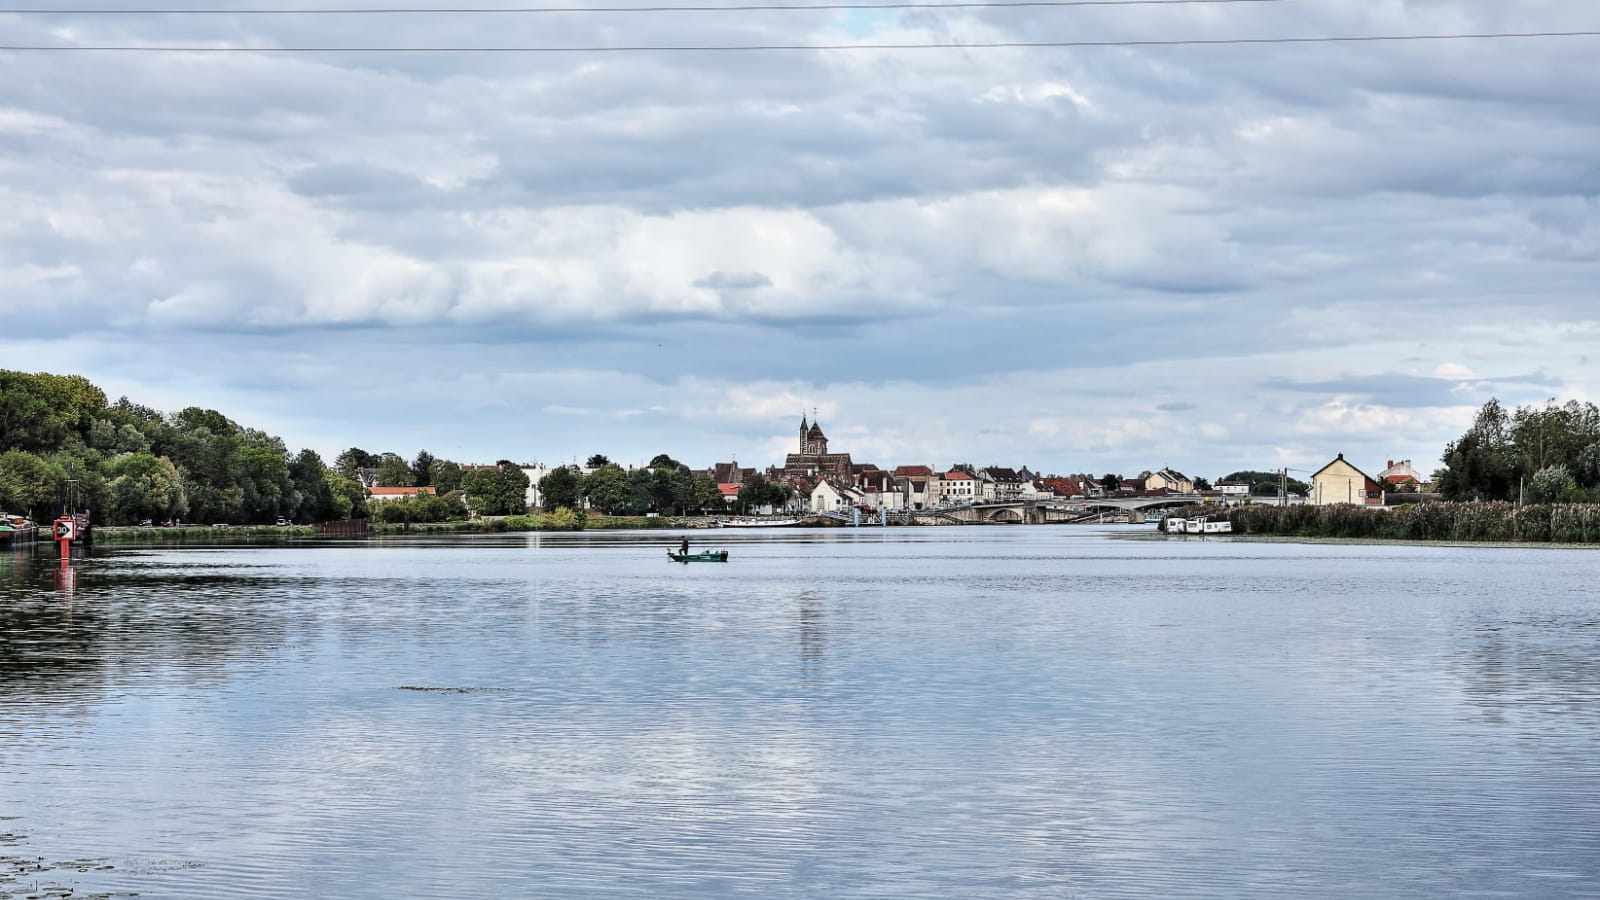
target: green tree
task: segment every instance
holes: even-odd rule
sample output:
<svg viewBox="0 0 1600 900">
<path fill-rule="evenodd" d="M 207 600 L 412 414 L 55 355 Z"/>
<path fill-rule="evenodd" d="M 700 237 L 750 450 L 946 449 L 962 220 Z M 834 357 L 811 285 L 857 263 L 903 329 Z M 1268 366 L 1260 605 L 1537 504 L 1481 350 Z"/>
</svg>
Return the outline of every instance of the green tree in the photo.
<svg viewBox="0 0 1600 900">
<path fill-rule="evenodd" d="M 565 508 L 572 509 L 578 506 L 582 491 L 580 477 L 574 468 L 567 466 L 557 466 L 542 477 L 538 485 L 543 508 L 550 510 Z"/>
<path fill-rule="evenodd" d="M 694 478 L 687 467 L 679 467 L 668 474 L 666 489 L 671 508 L 678 514 L 687 514 L 698 507 L 696 499 Z"/>
<path fill-rule="evenodd" d="M 609 458 L 602 454 L 597 453 L 588 458 L 585 465 L 586 469 L 595 470 L 612 463 Z"/>
<path fill-rule="evenodd" d="M 18 449 L 38 453 L 47 453 L 63 448 L 70 440 L 87 441 L 93 421 L 106 407 L 106 399 L 102 391 L 80 375 L 31 374 L 0 369 L 0 450 Z"/>
<path fill-rule="evenodd" d="M 440 459 L 433 459 L 430 465 L 430 477 L 427 483 L 435 487 L 439 494 L 446 494 L 460 489 L 463 477 L 463 472 L 460 464 L 450 460 Z"/>
<path fill-rule="evenodd" d="M 302 449 L 288 464 L 289 479 L 292 487 L 290 508 L 287 514 L 297 523 L 305 523 L 335 521 L 348 518 L 350 506 L 348 501 L 341 506 L 336 500 L 332 483 L 328 480 L 330 472 L 318 453 L 310 449 Z"/>
<path fill-rule="evenodd" d="M 1497 400 L 1491 399 L 1479 411 L 1471 428 L 1458 440 L 1447 444 L 1443 457 L 1445 468 L 1439 480 L 1439 491 L 1447 500 L 1510 500 L 1518 481 L 1515 451 L 1510 438 L 1510 418 Z"/>
<path fill-rule="evenodd" d="M 607 514 L 616 515 L 628 509 L 630 499 L 629 478 L 627 473 L 617 464 L 606 462 L 583 479 L 583 493 L 593 507 Z"/>
<path fill-rule="evenodd" d="M 112 524 L 135 524 L 143 519 L 162 520 L 180 518 L 188 513 L 188 500 L 184 490 L 182 477 L 170 460 L 145 453 L 130 453 L 117 458 L 111 466 L 110 502 L 109 519 Z"/>
<path fill-rule="evenodd" d="M 351 447 L 338 455 L 335 459 L 334 468 L 345 477 L 356 482 L 361 482 L 359 470 L 365 468 L 372 468 L 378 465 L 379 457 L 357 447 Z"/>
<path fill-rule="evenodd" d="M 1223 477 L 1221 481 L 1245 482 L 1251 485 L 1250 491 L 1253 495 L 1276 496 L 1282 487 L 1281 474 L 1274 472 L 1251 470 L 1240 470 Z M 1307 483 L 1290 477 L 1287 481 L 1288 489 L 1291 493 L 1305 495 L 1310 493 L 1310 487 Z"/>
<path fill-rule="evenodd" d="M 462 484 L 470 505 L 482 515 L 505 515 L 520 514 L 526 511 L 526 491 L 530 480 L 519 466 L 507 460 L 499 460 L 495 466 L 475 469 L 464 476 Z"/>
<path fill-rule="evenodd" d="M 413 486 L 432 486 L 433 466 L 435 458 L 428 450 L 424 449 L 419 451 L 415 458 L 410 465 Z"/>
<path fill-rule="evenodd" d="M 1511 417 L 1510 440 L 1514 447 L 1519 474 L 1532 473 L 1554 466 L 1564 467 L 1575 477 L 1585 450 L 1600 440 L 1600 409 L 1593 404 L 1572 401 L 1560 406 L 1553 399 L 1541 407 L 1518 407 Z"/>
<path fill-rule="evenodd" d="M 380 458 L 377 465 L 377 486 L 386 487 L 408 487 L 413 486 L 413 474 L 411 468 L 403 458 L 396 454 L 386 452 Z"/>
<path fill-rule="evenodd" d="M 383 502 L 376 505 L 376 516 L 380 521 L 393 524 L 406 522 L 417 523 L 433 523 L 465 519 L 469 512 L 458 494 L 442 495 L 421 493 L 416 496 Z"/>
<path fill-rule="evenodd" d="M 70 509 L 74 511 L 103 511 L 108 508 L 110 500 L 109 482 L 98 466 L 98 460 L 70 450 L 61 450 L 42 457 L 54 475 L 56 488 L 55 495 L 55 509 Z"/>
<path fill-rule="evenodd" d="M 113 456 L 124 453 L 147 453 L 151 447 L 150 441 L 138 428 L 131 424 L 118 425 L 112 417 L 100 417 L 94 419 L 89 430 L 87 445 L 96 450 Z"/>
<path fill-rule="evenodd" d="M 236 458 L 237 486 L 241 492 L 237 511 L 231 514 L 230 519 L 253 523 L 270 523 L 278 516 L 290 511 L 291 485 L 287 460 L 282 450 L 264 446 L 251 445 L 239 448 Z"/>
<path fill-rule="evenodd" d="M 650 469 L 667 469 L 671 470 L 684 469 L 688 468 L 682 464 L 666 453 L 662 453 L 652 458 L 647 467 Z"/>
<path fill-rule="evenodd" d="M 152 449 L 153 454 L 169 458 L 183 475 L 185 492 L 189 500 L 191 518 L 202 521 L 219 522 L 241 520 L 244 514 L 245 490 L 239 483 L 245 475 L 240 455 L 245 435 L 237 425 L 217 411 L 191 407 L 171 415 L 167 427 Z"/>
<path fill-rule="evenodd" d="M 708 475 L 696 475 L 691 478 L 693 502 L 692 507 L 702 512 L 720 513 L 726 510 L 720 489 L 714 479 Z"/>
<path fill-rule="evenodd" d="M 770 482 L 758 472 L 743 481 L 738 494 L 738 500 L 741 511 L 747 511 L 752 508 L 766 506 L 779 507 L 787 501 L 792 494 L 792 490 L 786 484 Z"/>
<path fill-rule="evenodd" d="M 335 470 L 329 469 L 325 476 L 330 494 L 332 504 L 329 521 L 338 521 L 348 519 L 363 519 L 369 516 L 369 508 L 365 490 L 359 482 L 346 476 Z"/>
<path fill-rule="evenodd" d="M 650 469 L 638 469 L 628 472 L 629 496 L 626 511 L 633 515 L 651 511 L 661 511 L 655 504 L 654 495 L 654 478 Z"/>
<path fill-rule="evenodd" d="M 46 462 L 34 454 L 23 450 L 8 450 L 0 454 L 0 511 L 26 513 L 37 516 L 44 513 L 48 505 L 56 496 L 57 475 Z"/>
<path fill-rule="evenodd" d="M 1578 500 L 1579 487 L 1569 471 L 1564 465 L 1556 464 L 1538 470 L 1529 480 L 1525 493 L 1525 501 L 1532 503 L 1549 503 Z"/>
</svg>

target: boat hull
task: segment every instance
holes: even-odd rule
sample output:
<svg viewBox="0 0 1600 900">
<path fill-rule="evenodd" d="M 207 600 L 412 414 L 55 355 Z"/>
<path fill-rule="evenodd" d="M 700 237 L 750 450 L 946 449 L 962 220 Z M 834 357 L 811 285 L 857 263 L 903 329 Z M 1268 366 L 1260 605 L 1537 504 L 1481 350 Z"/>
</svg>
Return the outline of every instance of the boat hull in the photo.
<svg viewBox="0 0 1600 900">
<path fill-rule="evenodd" d="M 670 561 L 686 563 L 691 562 L 728 562 L 728 551 L 722 550 L 688 554 L 681 554 L 668 551 L 668 557 Z"/>
</svg>

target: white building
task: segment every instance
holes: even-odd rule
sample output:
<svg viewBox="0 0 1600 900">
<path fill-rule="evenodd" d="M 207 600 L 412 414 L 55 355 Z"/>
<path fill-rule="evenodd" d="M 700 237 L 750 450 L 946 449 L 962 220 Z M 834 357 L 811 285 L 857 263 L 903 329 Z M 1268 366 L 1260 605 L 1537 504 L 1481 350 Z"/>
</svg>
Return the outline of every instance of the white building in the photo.
<svg viewBox="0 0 1600 900">
<path fill-rule="evenodd" d="M 971 504 L 981 499 L 981 482 L 973 475 L 965 471 L 953 469 L 938 476 L 936 485 L 939 505 Z"/>
<path fill-rule="evenodd" d="M 1215 486 L 1224 497 L 1233 498 L 1242 498 L 1248 496 L 1252 486 L 1249 482 L 1237 481 L 1218 481 Z"/>
<path fill-rule="evenodd" d="M 536 462 L 520 463 L 519 467 L 529 480 L 529 484 L 525 492 L 525 505 L 530 508 L 535 507 L 542 507 L 542 496 L 539 491 L 538 484 L 549 473 L 549 469 L 545 464 Z"/>
<path fill-rule="evenodd" d="M 823 479 L 816 485 L 811 495 L 810 510 L 815 513 L 832 512 L 846 512 L 850 509 L 864 504 L 865 498 L 864 493 L 854 488 L 841 485 Z"/>
</svg>

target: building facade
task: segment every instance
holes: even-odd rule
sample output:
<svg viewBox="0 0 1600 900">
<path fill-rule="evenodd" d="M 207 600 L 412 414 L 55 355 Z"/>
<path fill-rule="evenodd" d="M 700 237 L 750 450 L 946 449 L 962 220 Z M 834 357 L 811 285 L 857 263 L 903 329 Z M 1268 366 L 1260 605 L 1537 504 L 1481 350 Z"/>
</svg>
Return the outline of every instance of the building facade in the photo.
<svg viewBox="0 0 1600 900">
<path fill-rule="evenodd" d="M 1313 505 L 1353 504 L 1360 505 L 1383 505 L 1383 492 L 1381 486 L 1372 478 L 1349 462 L 1339 453 L 1336 458 L 1313 474 L 1309 502 Z"/>
</svg>

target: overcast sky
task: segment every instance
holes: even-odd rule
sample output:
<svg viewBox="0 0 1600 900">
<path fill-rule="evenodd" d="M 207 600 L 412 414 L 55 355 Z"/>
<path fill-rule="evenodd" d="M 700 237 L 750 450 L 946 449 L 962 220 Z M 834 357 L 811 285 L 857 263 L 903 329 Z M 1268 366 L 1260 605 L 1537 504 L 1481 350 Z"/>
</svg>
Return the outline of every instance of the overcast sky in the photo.
<svg viewBox="0 0 1600 900">
<path fill-rule="evenodd" d="M 833 448 L 881 465 L 972 463 L 1129 474 L 1165 466 L 1212 477 L 1240 468 L 1313 470 L 1340 452 L 1370 471 L 1404 457 L 1427 473 L 1484 401 L 1600 400 L 1600 119 L 1599 36 L 1403 42 L 991 49 L 500 54 L 0 52 L 0 368 L 81 373 L 116 395 L 165 410 L 201 404 L 331 456 L 348 446 L 476 460 L 568 462 L 598 452 L 635 464 L 663 451 L 696 467 L 730 459 L 765 466 L 792 450 L 799 417 L 817 408 Z M 1286 0 L 1072 8 L 455 15 L 0 16 L 0 44 L 286 47 L 595 46 L 1166 40 L 1600 30 L 1600 6 L 1568 0 Z"/>
</svg>

